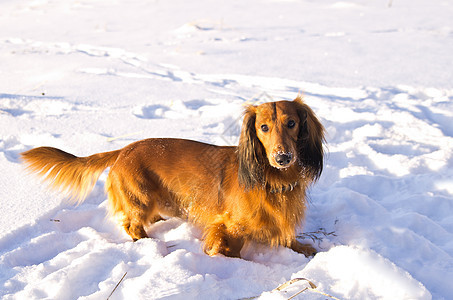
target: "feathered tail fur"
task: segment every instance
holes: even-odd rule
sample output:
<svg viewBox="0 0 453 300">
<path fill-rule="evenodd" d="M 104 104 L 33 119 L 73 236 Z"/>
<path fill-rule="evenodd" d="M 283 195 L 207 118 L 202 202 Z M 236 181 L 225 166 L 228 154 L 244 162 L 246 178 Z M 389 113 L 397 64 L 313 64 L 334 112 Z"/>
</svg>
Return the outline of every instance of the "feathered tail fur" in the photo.
<svg viewBox="0 0 453 300">
<path fill-rule="evenodd" d="M 64 193 L 73 201 L 79 203 L 83 202 L 84 200 L 91 191 L 102 172 L 108 167 L 114 164 L 119 154 L 120 150 L 102 153 L 86 157 L 78 157 L 58 149 L 50 147 L 40 147 L 21 153 L 21 158 L 27 166 L 27 169 L 44 177 L 44 181 L 49 181 L 52 188 Z"/>
</svg>

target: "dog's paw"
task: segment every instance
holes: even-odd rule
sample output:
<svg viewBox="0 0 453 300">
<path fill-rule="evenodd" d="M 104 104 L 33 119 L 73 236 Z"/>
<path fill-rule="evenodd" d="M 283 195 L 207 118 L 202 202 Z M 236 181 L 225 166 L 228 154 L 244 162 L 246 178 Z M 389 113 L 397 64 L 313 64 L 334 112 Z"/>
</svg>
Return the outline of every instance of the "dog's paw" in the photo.
<svg viewBox="0 0 453 300">
<path fill-rule="evenodd" d="M 315 254 L 316 256 L 317 251 L 313 246 L 309 244 L 301 243 L 300 242 L 295 240 L 291 243 L 291 247 L 290 248 L 294 251 L 303 254 L 307 257 L 313 257 Z"/>
</svg>

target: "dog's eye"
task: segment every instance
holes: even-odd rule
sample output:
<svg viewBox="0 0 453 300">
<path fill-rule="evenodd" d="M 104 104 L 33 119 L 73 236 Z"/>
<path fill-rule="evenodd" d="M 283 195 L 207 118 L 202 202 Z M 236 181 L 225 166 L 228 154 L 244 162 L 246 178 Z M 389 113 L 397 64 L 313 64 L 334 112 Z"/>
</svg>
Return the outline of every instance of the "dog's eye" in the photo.
<svg viewBox="0 0 453 300">
<path fill-rule="evenodd" d="M 261 126 L 261 130 L 264 132 L 268 132 L 269 130 L 269 129 L 268 125 L 264 124 L 262 125 Z"/>
<path fill-rule="evenodd" d="M 287 123 L 287 127 L 290 128 L 294 128 L 296 124 L 297 123 L 293 120 L 291 120 Z"/>
</svg>

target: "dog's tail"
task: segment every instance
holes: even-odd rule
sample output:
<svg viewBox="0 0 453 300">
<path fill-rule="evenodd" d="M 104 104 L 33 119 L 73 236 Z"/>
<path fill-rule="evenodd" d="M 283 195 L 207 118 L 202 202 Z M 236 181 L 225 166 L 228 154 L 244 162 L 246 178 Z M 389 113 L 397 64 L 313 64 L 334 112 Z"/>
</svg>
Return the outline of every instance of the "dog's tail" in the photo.
<svg viewBox="0 0 453 300">
<path fill-rule="evenodd" d="M 83 202 L 87 196 L 91 191 L 102 172 L 108 167 L 114 164 L 120 152 L 120 150 L 96 154 L 86 157 L 78 157 L 58 149 L 50 147 L 38 147 L 25 152 L 21 153 L 21 158 L 26 165 L 28 170 L 43 176 L 45 181 L 49 181 L 52 188 L 64 193 L 73 201 L 79 203 Z"/>
</svg>

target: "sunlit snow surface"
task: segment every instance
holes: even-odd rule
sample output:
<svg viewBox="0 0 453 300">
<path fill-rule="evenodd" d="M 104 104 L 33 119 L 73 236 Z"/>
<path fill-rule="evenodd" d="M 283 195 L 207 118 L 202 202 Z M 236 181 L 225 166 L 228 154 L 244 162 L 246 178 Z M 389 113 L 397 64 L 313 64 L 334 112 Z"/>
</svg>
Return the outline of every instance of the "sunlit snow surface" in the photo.
<svg viewBox="0 0 453 300">
<path fill-rule="evenodd" d="M 257 296 L 267 299 L 286 299 L 308 285 L 301 281 L 280 292 L 270 291 L 292 278 L 306 278 L 315 284 L 318 290 L 341 299 L 449 299 L 453 293 L 453 77 L 453 4 L 448 1 L 230 1 L 81 1 L 19 0 L 0 3 L 0 297 L 7 299 L 106 299 L 120 281 L 110 299 L 236 299 Z M 236 145 L 244 105 L 296 97 L 300 91 L 327 129 L 325 169 L 318 183 L 309 191 L 310 204 L 304 230 L 306 240 L 313 243 L 321 253 L 309 259 L 286 248 L 271 249 L 251 244 L 242 251 L 243 259 L 207 256 L 201 251 L 200 230 L 176 218 L 160 222 L 147 229 L 152 238 L 132 243 L 114 220 L 107 218 L 107 198 L 103 191 L 106 174 L 102 175 L 93 192 L 81 206 L 73 207 L 23 170 L 18 153 L 37 146 L 54 146 L 80 156 L 121 148 L 133 141 L 150 137 L 186 138 L 221 145 Z M 327 299 L 324 295 L 308 289 L 295 299 Z"/>
</svg>

